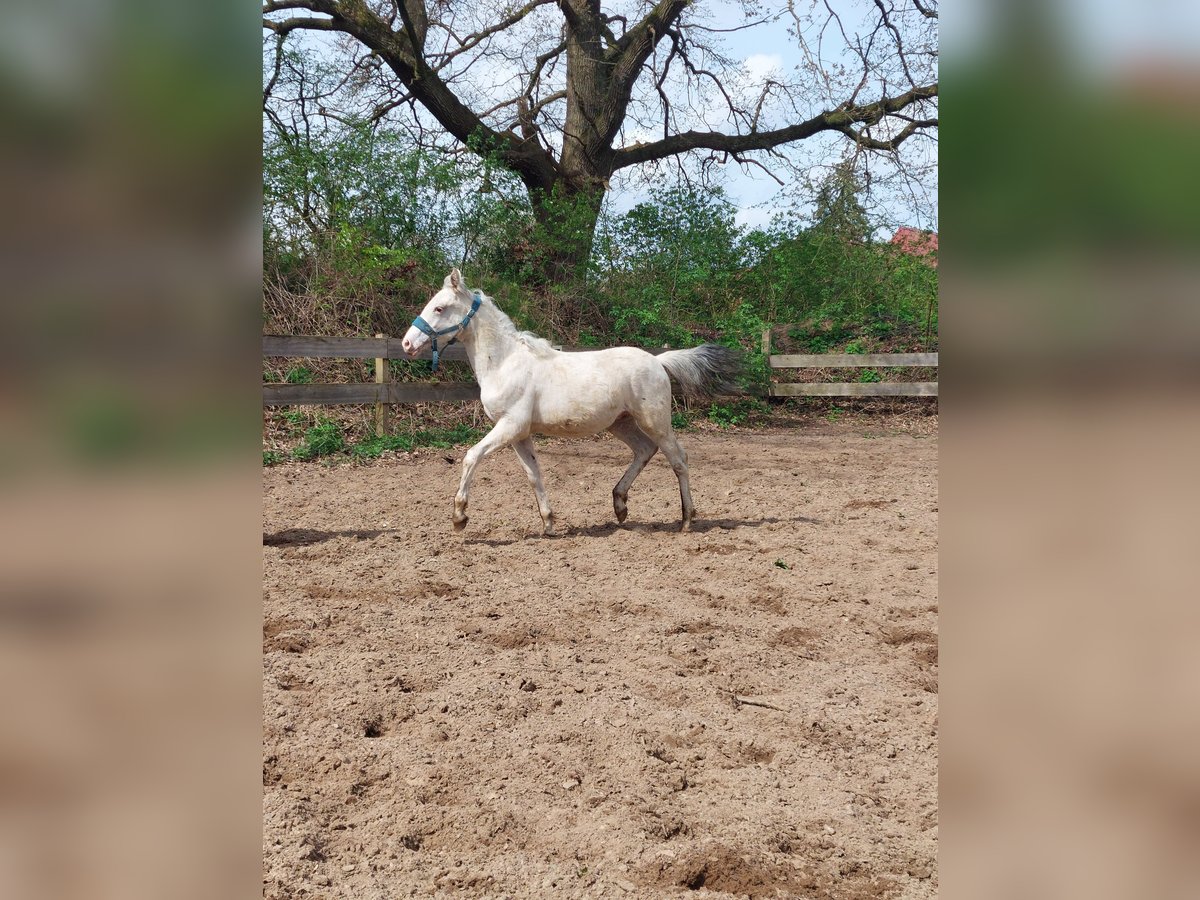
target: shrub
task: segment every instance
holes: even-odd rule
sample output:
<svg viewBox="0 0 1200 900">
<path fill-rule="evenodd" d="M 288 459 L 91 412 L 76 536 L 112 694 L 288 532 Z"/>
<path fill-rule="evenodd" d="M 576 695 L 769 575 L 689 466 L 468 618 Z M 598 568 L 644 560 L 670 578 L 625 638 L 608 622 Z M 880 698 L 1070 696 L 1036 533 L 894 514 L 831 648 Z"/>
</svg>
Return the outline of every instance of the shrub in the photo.
<svg viewBox="0 0 1200 900">
<path fill-rule="evenodd" d="M 345 441 L 341 426 L 335 422 L 327 420 L 322 420 L 307 430 L 303 443 L 292 454 L 298 459 L 311 459 L 336 453 L 345 449 Z"/>
</svg>

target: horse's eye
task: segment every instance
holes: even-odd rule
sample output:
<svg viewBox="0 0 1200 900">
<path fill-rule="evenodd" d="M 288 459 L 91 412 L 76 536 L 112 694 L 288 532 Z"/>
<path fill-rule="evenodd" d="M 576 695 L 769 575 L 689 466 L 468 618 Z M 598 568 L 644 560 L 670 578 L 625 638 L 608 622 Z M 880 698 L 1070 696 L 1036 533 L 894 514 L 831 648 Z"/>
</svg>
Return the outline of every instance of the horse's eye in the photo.
<svg viewBox="0 0 1200 900">
<path fill-rule="evenodd" d="M 437 307 L 434 312 L 439 314 L 443 312 L 444 308 L 442 307 Z"/>
</svg>

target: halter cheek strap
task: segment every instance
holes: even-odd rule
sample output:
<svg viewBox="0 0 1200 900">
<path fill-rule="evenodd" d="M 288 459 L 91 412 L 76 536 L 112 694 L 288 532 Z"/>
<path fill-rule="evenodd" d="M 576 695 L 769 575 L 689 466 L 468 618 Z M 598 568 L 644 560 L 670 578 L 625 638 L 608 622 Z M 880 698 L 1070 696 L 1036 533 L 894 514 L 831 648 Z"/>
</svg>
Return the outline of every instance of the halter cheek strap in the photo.
<svg viewBox="0 0 1200 900">
<path fill-rule="evenodd" d="M 439 357 L 438 336 L 454 333 L 445 346 L 449 346 L 456 342 L 459 333 L 467 327 L 480 307 L 482 298 L 476 291 L 471 308 L 464 318 L 458 324 L 439 330 L 435 330 L 420 316 L 416 317 L 412 323 L 413 327 L 431 337 L 432 343 L 432 371 L 437 372 Z"/>
</svg>

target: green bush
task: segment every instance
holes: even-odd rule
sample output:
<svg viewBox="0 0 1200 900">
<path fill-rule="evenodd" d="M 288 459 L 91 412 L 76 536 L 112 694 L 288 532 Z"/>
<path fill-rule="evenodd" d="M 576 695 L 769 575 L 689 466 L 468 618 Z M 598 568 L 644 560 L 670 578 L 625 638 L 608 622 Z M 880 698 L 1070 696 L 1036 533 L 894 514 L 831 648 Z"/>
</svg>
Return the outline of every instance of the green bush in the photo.
<svg viewBox="0 0 1200 900">
<path fill-rule="evenodd" d="M 345 449 L 345 441 L 341 426 L 337 423 L 329 420 L 322 420 L 307 430 L 303 443 L 293 451 L 293 456 L 298 459 L 311 459 L 340 452 Z"/>
<path fill-rule="evenodd" d="M 739 425 L 747 421 L 754 415 L 769 412 L 770 408 L 767 404 L 754 398 L 744 398 L 725 404 L 713 404 L 708 411 L 708 419 L 722 428 L 727 428 Z"/>
<path fill-rule="evenodd" d="M 672 428 L 677 431 L 690 429 L 692 426 L 691 416 L 686 410 L 678 410 L 672 413 Z"/>
</svg>

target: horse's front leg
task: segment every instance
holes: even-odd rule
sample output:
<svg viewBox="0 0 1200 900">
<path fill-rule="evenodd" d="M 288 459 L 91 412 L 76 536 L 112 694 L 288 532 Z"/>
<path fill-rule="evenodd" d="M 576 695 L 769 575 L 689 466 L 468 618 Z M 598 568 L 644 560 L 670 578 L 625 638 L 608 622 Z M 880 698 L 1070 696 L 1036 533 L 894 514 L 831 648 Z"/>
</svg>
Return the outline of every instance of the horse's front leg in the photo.
<svg viewBox="0 0 1200 900">
<path fill-rule="evenodd" d="M 481 441 L 469 449 L 465 455 L 459 489 L 455 497 L 454 505 L 453 526 L 455 530 L 462 530 L 468 522 L 467 510 L 469 489 L 474 476 L 475 468 L 482 459 L 491 452 L 524 436 L 522 427 L 513 419 L 502 418 Z"/>
</svg>

